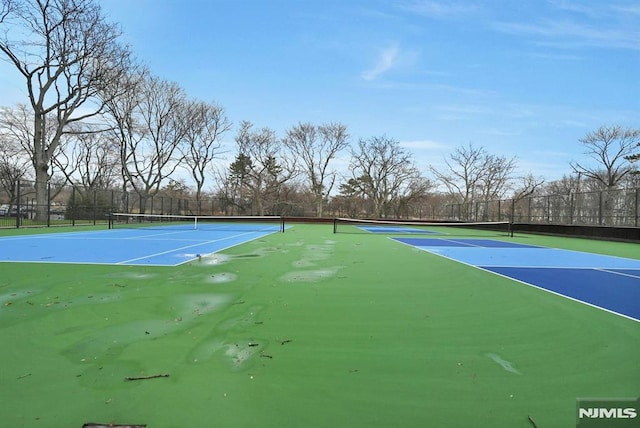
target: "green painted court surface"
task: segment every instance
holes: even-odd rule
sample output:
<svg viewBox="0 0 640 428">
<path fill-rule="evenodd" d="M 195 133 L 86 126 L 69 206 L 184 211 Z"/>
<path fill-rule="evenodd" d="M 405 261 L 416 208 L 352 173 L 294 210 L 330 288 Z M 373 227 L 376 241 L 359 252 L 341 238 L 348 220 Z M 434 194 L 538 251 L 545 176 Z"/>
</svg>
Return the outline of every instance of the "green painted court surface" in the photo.
<svg viewBox="0 0 640 428">
<path fill-rule="evenodd" d="M 640 397 L 640 323 L 396 242 L 381 234 L 332 233 L 331 225 L 296 224 L 284 233 L 274 234 L 177 267 L 0 263 L 0 427 L 82 427 L 83 423 L 144 424 L 151 427 L 532 427 L 529 415 L 540 428 L 575 426 L 577 397 Z M 515 242 L 640 259 L 639 244 L 521 235 L 509 239 Z M 2 231 L 13 234 L 44 231 Z"/>
</svg>

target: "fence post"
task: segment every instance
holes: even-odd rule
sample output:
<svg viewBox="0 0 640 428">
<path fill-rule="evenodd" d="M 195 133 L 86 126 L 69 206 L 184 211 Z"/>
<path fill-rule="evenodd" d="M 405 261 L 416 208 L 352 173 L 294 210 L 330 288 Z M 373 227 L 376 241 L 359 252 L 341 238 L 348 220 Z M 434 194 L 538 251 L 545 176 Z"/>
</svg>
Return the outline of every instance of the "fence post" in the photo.
<svg viewBox="0 0 640 428">
<path fill-rule="evenodd" d="M 569 205 L 569 224 L 574 224 L 573 212 L 574 208 L 574 195 L 572 191 L 570 191 L 569 196 L 570 196 Z"/>
<path fill-rule="evenodd" d="M 74 184 L 72 187 L 71 204 L 72 208 L 71 213 L 71 218 L 72 226 L 75 226 L 75 222 L 78 211 L 78 208 L 76 204 L 76 189 Z"/>
<path fill-rule="evenodd" d="M 638 218 L 640 215 L 640 206 L 639 201 L 640 203 L 640 187 L 636 187 L 636 205 L 634 211 L 635 217 L 634 226 L 638 228 Z"/>
<path fill-rule="evenodd" d="M 601 190 L 599 193 L 599 198 L 598 217 L 598 225 L 602 225 L 603 217 L 603 193 Z"/>
<path fill-rule="evenodd" d="M 512 224 L 515 223 L 515 202 L 516 202 L 515 198 L 512 198 L 511 202 L 511 222 Z"/>
<path fill-rule="evenodd" d="M 51 214 L 51 183 L 49 182 L 47 186 L 47 222 L 46 220 L 47 228 L 51 226 L 50 222 Z"/>
<path fill-rule="evenodd" d="M 549 194 L 546 198 L 547 202 L 546 207 L 546 216 L 547 220 L 546 221 L 547 223 L 551 223 L 551 202 Z"/>
<path fill-rule="evenodd" d="M 94 189 L 93 192 L 93 210 L 92 208 L 93 216 L 92 214 L 93 219 L 93 223 L 94 227 L 96 225 L 98 208 L 97 205 L 98 205 L 97 200 L 97 190 Z"/>
<path fill-rule="evenodd" d="M 16 228 L 20 228 L 20 218 L 21 214 L 20 210 L 21 190 L 21 184 L 20 180 L 17 180 L 16 183 L 17 188 L 16 189 Z M 9 211 L 9 215 L 11 214 Z"/>
</svg>

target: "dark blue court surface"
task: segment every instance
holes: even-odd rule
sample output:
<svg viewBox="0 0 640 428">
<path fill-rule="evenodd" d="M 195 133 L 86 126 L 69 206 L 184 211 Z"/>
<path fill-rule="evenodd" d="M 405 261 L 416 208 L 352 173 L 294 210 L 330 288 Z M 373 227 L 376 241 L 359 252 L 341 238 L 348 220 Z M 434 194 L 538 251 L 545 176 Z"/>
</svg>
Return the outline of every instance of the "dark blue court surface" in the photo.
<svg viewBox="0 0 640 428">
<path fill-rule="evenodd" d="M 243 231 L 237 224 L 230 230 L 204 230 L 192 229 L 184 230 L 166 229 L 127 229 L 96 231 L 45 234 L 4 237 L 0 238 L 0 262 L 38 262 L 61 263 L 104 264 L 175 266 L 215 252 L 277 232 L 277 225 L 270 229 L 256 231 L 249 228 Z"/>
<path fill-rule="evenodd" d="M 399 227 L 389 226 L 359 226 L 359 228 L 366 231 L 371 233 L 390 234 L 437 234 L 440 232 L 436 232 L 424 229 L 419 229 L 407 227 L 397 226 Z"/>
<path fill-rule="evenodd" d="M 413 246 L 425 251 L 501 275 L 568 298 L 618 314 L 640 322 L 640 260 L 558 249 L 532 246 L 496 240 L 474 239 L 394 238 L 394 240 Z"/>
<path fill-rule="evenodd" d="M 486 248 L 490 247 L 501 248 L 536 248 L 538 247 L 528 245 L 488 239 L 473 239 L 463 238 L 457 239 L 435 238 L 397 238 L 398 241 L 419 247 L 479 247 Z"/>
</svg>

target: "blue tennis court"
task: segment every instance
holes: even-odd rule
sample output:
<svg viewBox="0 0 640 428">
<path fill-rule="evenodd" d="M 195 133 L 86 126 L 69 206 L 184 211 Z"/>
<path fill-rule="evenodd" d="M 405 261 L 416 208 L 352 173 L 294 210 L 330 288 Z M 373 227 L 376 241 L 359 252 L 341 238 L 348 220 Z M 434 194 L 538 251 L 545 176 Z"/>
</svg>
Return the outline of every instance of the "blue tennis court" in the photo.
<svg viewBox="0 0 640 428">
<path fill-rule="evenodd" d="M 439 234 L 439 232 L 416 228 L 407 227 L 399 226 L 377 226 L 359 226 L 360 229 L 371 233 L 386 234 Z"/>
<path fill-rule="evenodd" d="M 255 226 L 238 224 L 225 230 L 225 228 L 209 230 L 193 229 L 157 228 L 149 229 L 143 228 L 44 234 L 4 237 L 0 237 L 0 262 L 34 262 L 92 264 L 139 265 L 156 266 L 175 266 L 215 252 L 278 232 L 278 225 L 255 230 Z"/>
<path fill-rule="evenodd" d="M 640 260 L 575 251 L 527 245 L 505 241 L 484 239 L 392 238 L 395 240 L 415 247 L 425 251 L 501 275 L 518 281 L 640 322 Z"/>
</svg>

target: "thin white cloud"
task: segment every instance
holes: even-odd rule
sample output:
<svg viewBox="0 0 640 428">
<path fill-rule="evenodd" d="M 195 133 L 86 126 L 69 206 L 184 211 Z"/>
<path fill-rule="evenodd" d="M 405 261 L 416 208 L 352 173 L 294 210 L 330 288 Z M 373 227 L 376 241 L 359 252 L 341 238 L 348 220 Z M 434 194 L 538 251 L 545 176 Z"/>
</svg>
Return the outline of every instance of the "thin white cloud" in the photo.
<svg viewBox="0 0 640 428">
<path fill-rule="evenodd" d="M 416 140 L 414 141 L 404 141 L 400 142 L 401 146 L 408 149 L 419 150 L 440 150 L 444 149 L 449 148 L 448 144 L 432 140 Z"/>
<path fill-rule="evenodd" d="M 574 1 L 568 0 L 548 0 L 548 3 L 556 9 L 561 11 L 596 19 L 600 21 L 607 18 L 616 17 L 628 18 L 628 14 L 635 15 L 640 15 L 640 6 L 637 1 L 623 2 L 619 1 L 615 3 L 606 1 L 586 3 L 581 0 Z"/>
<path fill-rule="evenodd" d="M 555 61 L 580 61 L 584 60 L 584 57 L 576 55 L 560 54 L 555 54 L 546 52 L 540 53 L 542 52 L 535 52 L 533 53 L 525 53 L 524 55 L 530 58 L 535 59 Z"/>
<path fill-rule="evenodd" d="M 397 45 L 394 45 L 383 50 L 379 55 L 376 64 L 370 69 L 362 72 L 361 76 L 364 80 L 371 81 L 375 80 L 396 66 L 399 58 L 399 49 Z"/>
<path fill-rule="evenodd" d="M 477 105 L 467 104 L 463 105 L 457 104 L 450 104 L 448 105 L 442 105 L 436 106 L 436 110 L 448 113 L 476 115 L 495 114 L 495 109 L 489 106 L 483 105 Z"/>
<path fill-rule="evenodd" d="M 636 29 L 610 28 L 598 28 L 565 20 L 546 20 L 538 23 L 522 22 L 496 22 L 491 25 L 497 31 L 513 35 L 538 37 L 537 44 L 564 48 L 587 47 L 600 47 L 630 49 L 636 50 L 640 49 L 640 32 Z"/>
<path fill-rule="evenodd" d="M 560 120 L 560 123 L 568 127 L 587 128 L 588 128 L 589 124 L 583 120 L 565 119 L 564 120 Z"/>
<path fill-rule="evenodd" d="M 479 129 L 478 133 L 491 136 L 502 137 L 510 137 L 515 136 L 522 135 L 522 131 L 517 131 L 506 129 L 491 127 L 493 128 L 489 128 Z"/>
<path fill-rule="evenodd" d="M 457 2 L 444 1 L 426 0 L 413 0 L 398 3 L 398 7 L 406 11 L 430 18 L 439 19 L 452 18 L 456 18 L 461 16 L 465 16 L 478 10 L 478 6 L 474 4 L 468 4 Z"/>
<path fill-rule="evenodd" d="M 636 4 L 629 4 L 631 5 L 617 6 L 612 6 L 612 9 L 617 12 L 624 14 L 640 15 L 640 5 Z"/>
<path fill-rule="evenodd" d="M 568 12 L 580 14 L 588 16 L 596 16 L 599 12 L 598 8 L 597 8 L 592 4 L 585 4 L 581 2 L 576 2 L 564 0 L 548 0 L 548 3 L 557 9 Z"/>
</svg>

